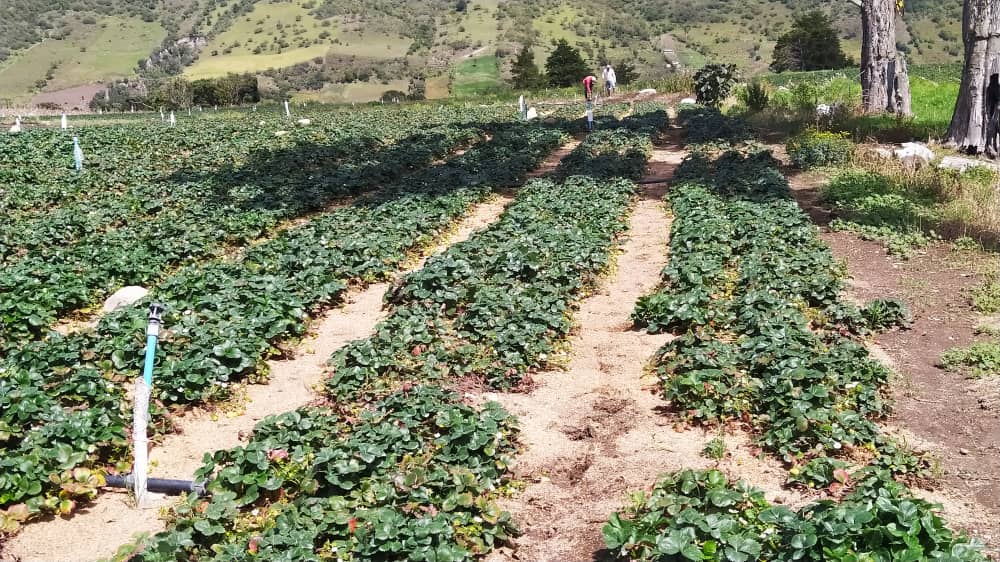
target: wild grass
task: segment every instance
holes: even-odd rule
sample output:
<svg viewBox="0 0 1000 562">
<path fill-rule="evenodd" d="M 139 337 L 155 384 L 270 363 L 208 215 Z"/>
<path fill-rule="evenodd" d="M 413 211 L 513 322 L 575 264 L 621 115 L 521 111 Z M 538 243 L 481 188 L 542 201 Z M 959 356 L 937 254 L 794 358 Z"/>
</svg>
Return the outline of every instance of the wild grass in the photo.
<svg viewBox="0 0 1000 562">
<path fill-rule="evenodd" d="M 842 217 L 832 225 L 884 243 L 894 255 L 907 256 L 935 239 L 941 238 L 949 240 L 970 239 L 987 248 L 1000 249 L 1000 176 L 989 168 L 972 168 L 963 173 L 927 166 L 917 169 L 910 168 L 894 160 L 868 156 L 862 151 L 854 160 L 853 169 L 835 175 L 824 192 L 824 199 L 838 210 Z"/>
<path fill-rule="evenodd" d="M 984 281 L 979 285 L 972 289 L 970 296 L 973 307 L 979 312 L 985 314 L 993 314 L 1000 313 L 1000 268 L 1000 264 L 996 264 L 991 272 L 986 273 Z"/>
<path fill-rule="evenodd" d="M 971 378 L 979 378 L 1000 375 L 1000 341 L 985 341 L 971 344 L 970 346 L 950 349 L 941 355 L 941 365 L 949 370 L 962 373 Z"/>
<path fill-rule="evenodd" d="M 885 142 L 925 141 L 943 137 L 947 132 L 959 90 L 958 79 L 941 78 L 950 66 L 929 68 L 927 74 L 939 78 L 934 80 L 917 75 L 911 76 L 912 117 L 898 117 L 890 115 L 864 115 L 861 111 L 861 87 L 856 72 L 788 73 L 781 75 L 779 81 L 773 76 L 761 80 L 769 90 L 770 102 L 766 109 L 752 114 L 741 103 L 734 106 L 733 111 L 746 113 L 751 124 L 767 133 L 783 136 L 794 134 L 807 126 L 839 132 L 848 132 L 856 142 L 878 141 Z M 833 114 L 827 117 L 817 116 L 816 107 L 822 104 L 832 106 Z"/>
</svg>

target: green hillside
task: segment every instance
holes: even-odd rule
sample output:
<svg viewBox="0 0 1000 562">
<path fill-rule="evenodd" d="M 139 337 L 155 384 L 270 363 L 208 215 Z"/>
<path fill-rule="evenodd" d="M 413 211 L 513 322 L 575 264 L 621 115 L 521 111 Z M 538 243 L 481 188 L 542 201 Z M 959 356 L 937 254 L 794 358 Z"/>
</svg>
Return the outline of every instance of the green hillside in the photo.
<svg viewBox="0 0 1000 562">
<path fill-rule="evenodd" d="M 860 15 L 853 3 L 813 0 L 435 0 L 234 0 L 9 0 L 0 7 L 0 62 L 7 75 L 1 96 L 18 98 L 38 89 L 46 73 L 53 75 L 43 86 L 52 89 L 128 74 L 144 54 L 151 54 L 165 37 L 172 40 L 192 35 L 204 38 L 204 46 L 187 57 L 178 69 L 191 79 L 220 76 L 230 72 L 268 73 L 283 89 L 321 91 L 334 84 L 355 82 L 368 99 L 373 91 L 423 74 L 435 93 L 465 91 L 470 59 L 497 55 L 494 83 L 508 70 L 511 54 L 524 43 L 533 43 L 538 63 L 543 63 L 555 39 L 565 39 L 582 50 L 590 62 L 629 60 L 646 76 L 666 71 L 666 59 L 694 68 L 708 62 L 732 62 L 751 73 L 766 70 L 775 42 L 797 12 L 818 7 L 831 15 L 851 56 L 860 55 Z M 960 4 L 943 0 L 909 0 L 899 40 L 913 64 L 955 62 L 961 57 Z M 89 56 L 91 48 L 108 44 L 106 38 L 83 22 L 103 22 L 112 14 L 126 14 L 130 27 L 118 29 L 104 57 Z M 337 87 L 338 97 L 352 88 Z"/>
<path fill-rule="evenodd" d="M 162 42 L 168 33 L 159 23 L 149 23 L 134 17 L 128 18 L 109 16 L 93 20 L 93 24 L 76 24 L 63 38 L 49 38 L 26 49 L 0 63 L 0 99 L 19 100 L 35 90 L 57 90 L 98 80 L 106 80 L 131 76 L 137 64 Z"/>
</svg>

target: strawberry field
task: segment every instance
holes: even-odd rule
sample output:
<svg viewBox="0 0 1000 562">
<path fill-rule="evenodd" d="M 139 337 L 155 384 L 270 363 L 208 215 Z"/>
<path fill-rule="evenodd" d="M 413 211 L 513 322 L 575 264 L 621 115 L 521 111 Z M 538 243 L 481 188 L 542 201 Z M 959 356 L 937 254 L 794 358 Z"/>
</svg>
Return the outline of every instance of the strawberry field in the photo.
<svg viewBox="0 0 1000 562">
<path fill-rule="evenodd" d="M 933 503 L 913 491 L 933 478 L 933 460 L 887 430 L 893 373 L 865 347 L 874 335 L 910 323 L 907 305 L 888 298 L 857 304 L 844 299 L 846 272 L 791 195 L 779 163 L 739 119 L 691 106 L 678 111 L 686 147 L 664 148 L 679 131 L 660 102 L 630 101 L 599 106 L 589 134 L 581 103 L 557 105 L 536 122 L 521 122 L 510 105 L 412 105 L 317 111 L 305 125 L 263 112 L 204 115 L 169 128 L 157 121 L 125 120 L 75 130 L 87 154 L 83 171 L 76 172 L 64 131 L 40 128 L 0 139 L 0 535 L 0 556 L 35 559 L 15 541 L 56 529 L 92 526 L 110 494 L 104 477 L 131 471 L 132 382 L 143 367 L 147 305 L 160 302 L 167 308 L 155 366 L 151 431 L 159 448 L 200 415 L 239 410 L 247 388 L 270 385 L 270 371 L 304 352 L 316 329 L 377 286 L 382 309 L 365 309 L 373 324 L 318 359 L 309 399 L 263 418 L 232 447 L 199 450 L 196 473 L 161 475 L 204 482 L 207 491 L 160 504 L 163 521 L 141 536 L 111 534 L 90 556 L 126 560 L 498 560 L 520 555 L 517 548 L 537 533 L 516 506 L 525 489 L 558 479 L 556 466 L 528 474 L 521 460 L 536 443 L 532 418 L 546 413 L 510 405 L 533 393 L 539 378 L 556 377 L 566 403 L 577 401 L 572 357 L 583 353 L 587 302 L 628 265 L 624 241 L 637 236 L 636 209 L 651 199 L 647 167 L 678 153 L 656 228 L 669 237 L 669 247 L 639 239 L 643 256 L 670 256 L 653 290 L 619 305 L 621 330 L 639 338 L 669 338 L 652 357 L 641 357 L 659 399 L 653 415 L 679 427 L 746 431 L 758 455 L 780 467 L 783 488 L 808 500 L 785 506 L 739 471 L 668 463 L 670 470 L 650 470 L 589 524 L 605 558 L 628 560 L 985 560 L 981 544 L 950 528 Z M 105 298 L 129 284 L 149 288 L 148 297 L 111 312 L 100 312 Z M 592 546 L 542 553 L 552 559 L 592 559 Z M 459 235 L 462 225 L 493 204 L 498 210 Z M 157 518 L 148 510 L 119 512 L 123 518 Z M 72 545 L 44 551 L 73 557 Z M 611 349 L 599 369 L 611 373 Z M 573 441 L 593 438 L 594 424 Z"/>
</svg>

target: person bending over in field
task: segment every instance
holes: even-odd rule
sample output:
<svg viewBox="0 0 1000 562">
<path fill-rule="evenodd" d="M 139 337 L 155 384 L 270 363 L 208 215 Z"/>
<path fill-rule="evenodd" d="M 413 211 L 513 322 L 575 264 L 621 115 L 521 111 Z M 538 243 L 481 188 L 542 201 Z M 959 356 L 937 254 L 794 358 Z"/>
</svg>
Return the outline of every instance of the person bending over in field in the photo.
<svg viewBox="0 0 1000 562">
<path fill-rule="evenodd" d="M 591 101 L 593 96 L 593 87 L 597 80 L 596 76 L 589 75 L 583 79 L 583 86 L 585 98 L 587 101 Z"/>
</svg>

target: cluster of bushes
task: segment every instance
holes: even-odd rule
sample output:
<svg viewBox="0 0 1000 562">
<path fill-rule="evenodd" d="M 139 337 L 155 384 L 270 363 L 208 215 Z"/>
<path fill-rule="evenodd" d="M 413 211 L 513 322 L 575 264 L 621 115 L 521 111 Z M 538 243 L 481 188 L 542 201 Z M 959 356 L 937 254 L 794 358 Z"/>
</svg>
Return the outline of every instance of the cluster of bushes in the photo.
<svg viewBox="0 0 1000 562">
<path fill-rule="evenodd" d="M 143 81 L 135 84 L 125 83 L 113 84 L 93 97 L 89 105 L 92 110 L 113 111 L 127 111 L 133 107 L 149 109 L 161 108 L 173 110 L 196 107 L 228 106 L 259 102 L 261 98 L 257 77 L 251 74 L 230 74 L 220 78 L 189 81 L 181 77 L 175 77 L 164 81 L 149 89 Z"/>
</svg>

